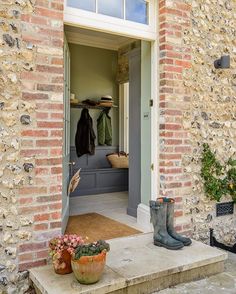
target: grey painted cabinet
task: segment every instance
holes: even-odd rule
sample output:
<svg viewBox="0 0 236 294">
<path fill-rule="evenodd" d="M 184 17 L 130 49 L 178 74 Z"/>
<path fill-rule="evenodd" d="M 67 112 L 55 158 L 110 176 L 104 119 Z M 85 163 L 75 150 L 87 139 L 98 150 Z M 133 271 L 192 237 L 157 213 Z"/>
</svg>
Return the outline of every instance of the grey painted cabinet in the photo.
<svg viewBox="0 0 236 294">
<path fill-rule="evenodd" d="M 128 169 L 123 169 L 111 168 L 111 167 L 106 157 L 107 154 L 117 152 L 119 147 L 107 146 L 97 146 L 94 155 L 89 155 L 85 154 L 79 158 L 77 156 L 75 147 L 71 146 L 71 150 L 70 155 L 71 161 L 75 163 L 71 172 L 71 176 L 81 167 L 81 179 L 79 184 L 75 191 L 69 195 L 72 197 L 96 194 L 108 193 L 124 191 L 128 191 Z"/>
</svg>

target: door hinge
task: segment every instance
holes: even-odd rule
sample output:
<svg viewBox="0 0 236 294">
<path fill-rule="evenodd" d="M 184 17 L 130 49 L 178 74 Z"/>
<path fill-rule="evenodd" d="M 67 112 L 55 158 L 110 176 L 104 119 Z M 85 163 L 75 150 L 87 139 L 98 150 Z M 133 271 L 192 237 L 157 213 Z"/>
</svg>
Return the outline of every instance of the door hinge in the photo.
<svg viewBox="0 0 236 294">
<path fill-rule="evenodd" d="M 151 169 L 153 172 L 154 168 L 154 164 L 151 164 Z"/>
<path fill-rule="evenodd" d="M 149 103 L 150 107 L 153 107 L 153 99 L 150 99 Z"/>
</svg>

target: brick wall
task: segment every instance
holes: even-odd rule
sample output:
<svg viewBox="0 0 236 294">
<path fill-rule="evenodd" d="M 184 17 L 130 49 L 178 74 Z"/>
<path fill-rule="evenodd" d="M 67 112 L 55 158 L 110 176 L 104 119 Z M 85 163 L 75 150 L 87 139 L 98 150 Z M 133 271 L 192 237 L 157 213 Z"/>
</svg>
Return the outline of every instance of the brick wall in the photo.
<svg viewBox="0 0 236 294">
<path fill-rule="evenodd" d="M 161 195 L 175 198 L 176 202 L 176 207 L 175 216 L 180 218 L 177 219 L 178 229 L 182 231 L 188 232 L 190 228 L 189 219 L 183 213 L 183 207 L 185 199 L 191 191 L 191 177 L 185 173 L 183 162 L 185 157 L 191 154 L 192 150 L 189 134 L 185 129 L 183 123 L 185 114 L 190 110 L 190 91 L 186 88 L 183 73 L 191 67 L 191 49 L 188 45 L 184 43 L 184 36 L 186 29 L 190 29 L 190 16 L 191 6 L 180 0 L 168 1 L 170 0 L 159 1 L 159 15 L 160 69 L 160 183 L 161 187 L 160 192 Z"/>
<path fill-rule="evenodd" d="M 27 269 L 31 267 L 45 264 L 48 257 L 47 241 L 54 235 L 60 234 L 61 228 L 61 202 L 62 180 L 62 145 L 63 123 L 63 0 L 50 1 L 38 0 L 35 4 L 32 15 L 26 12 L 21 15 L 22 27 L 22 41 L 33 46 L 32 51 L 33 58 L 30 70 L 22 72 L 21 76 L 22 88 L 22 100 L 29 104 L 33 109 L 30 115 L 31 123 L 23 126 L 21 132 L 21 154 L 23 161 L 33 165 L 33 169 L 28 173 L 32 178 L 32 183 L 23 185 L 19 190 L 19 211 L 20 215 L 31 219 L 32 223 L 32 237 L 28 242 L 24 242 L 19 247 L 19 270 Z"/>
<path fill-rule="evenodd" d="M 61 223 L 62 148 L 63 106 L 63 0 L 40 0 L 32 1 L 24 0 L 18 1 L 2 0 L 0 10 L 0 167 L 0 285 L 0 293 L 3 289 L 11 293 L 23 293 L 29 285 L 23 281 L 27 275 L 17 272 L 31 267 L 45 264 L 48 257 L 47 241 L 54 235 L 60 233 Z"/>
<path fill-rule="evenodd" d="M 17 271 L 45 264 L 48 257 L 48 241 L 51 237 L 60 233 L 61 227 L 63 102 L 63 0 L 50 0 L 20 1 L 2 0 L 0 11 L 0 187 L 0 293 L 3 286 L 12 291 L 18 288 L 25 289 L 29 286 L 21 282 L 25 276 Z M 220 156 L 225 160 L 225 156 L 235 151 L 235 73 L 231 70 L 222 73 L 212 71 L 213 61 L 221 54 L 230 53 L 235 65 L 235 19 L 232 12 L 235 7 L 228 1 L 203 5 L 201 0 L 159 0 L 160 84 L 160 175 L 161 195 L 174 197 L 176 201 L 176 213 L 178 229 L 190 233 L 194 230 L 196 239 L 206 240 L 208 227 L 212 222 L 214 204 L 207 200 L 204 195 L 199 174 L 201 149 L 198 144 L 203 140 L 211 143 L 212 147 L 219 150 Z M 225 218 L 223 223 L 214 222 L 215 226 L 219 224 L 229 241 L 233 234 L 227 223 L 230 218 Z M 231 217 L 230 227 L 235 227 L 235 217 Z"/>
</svg>

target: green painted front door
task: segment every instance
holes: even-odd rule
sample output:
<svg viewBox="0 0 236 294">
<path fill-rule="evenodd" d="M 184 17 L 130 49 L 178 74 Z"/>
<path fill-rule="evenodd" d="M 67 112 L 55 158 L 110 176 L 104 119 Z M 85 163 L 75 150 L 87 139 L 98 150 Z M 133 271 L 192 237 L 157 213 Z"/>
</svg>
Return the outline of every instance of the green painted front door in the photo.
<svg viewBox="0 0 236 294">
<path fill-rule="evenodd" d="M 62 234 L 65 231 L 69 215 L 69 204 L 68 187 L 70 171 L 70 161 L 69 163 L 70 155 L 70 54 L 68 44 L 65 36 L 64 39 L 64 95 L 63 102 L 64 106 L 63 125 L 63 170 L 62 193 Z"/>
</svg>

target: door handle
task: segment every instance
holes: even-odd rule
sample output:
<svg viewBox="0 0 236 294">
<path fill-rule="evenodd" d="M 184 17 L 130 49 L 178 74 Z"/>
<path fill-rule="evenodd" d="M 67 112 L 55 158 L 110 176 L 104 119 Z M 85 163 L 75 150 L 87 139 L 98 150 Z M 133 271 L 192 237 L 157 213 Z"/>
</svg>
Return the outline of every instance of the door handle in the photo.
<svg viewBox="0 0 236 294">
<path fill-rule="evenodd" d="M 73 166 L 75 166 L 75 162 L 73 161 L 71 162 L 69 162 L 69 169 L 71 176 L 73 172 Z"/>
</svg>

